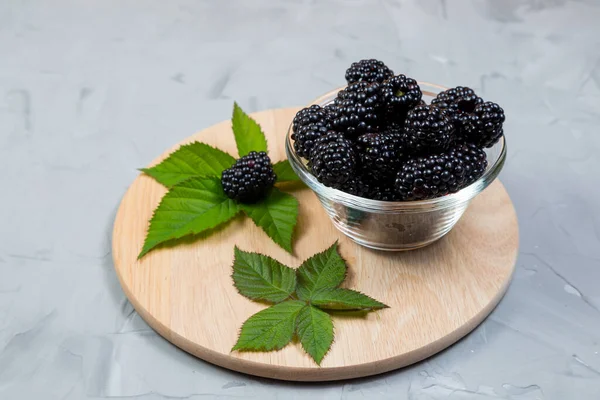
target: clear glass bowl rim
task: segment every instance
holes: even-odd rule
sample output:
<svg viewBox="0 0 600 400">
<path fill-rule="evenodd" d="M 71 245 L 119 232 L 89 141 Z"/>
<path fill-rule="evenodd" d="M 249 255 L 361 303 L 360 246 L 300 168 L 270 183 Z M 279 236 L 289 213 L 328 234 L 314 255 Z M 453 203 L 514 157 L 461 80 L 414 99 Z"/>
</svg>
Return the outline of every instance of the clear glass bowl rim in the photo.
<svg viewBox="0 0 600 400">
<path fill-rule="evenodd" d="M 414 201 L 400 201 L 396 202 L 373 200 L 357 196 L 323 185 L 311 174 L 302 158 L 295 153 L 291 138 L 292 124 L 289 125 L 285 146 L 286 154 L 291 165 L 295 172 L 303 182 L 319 196 L 355 209 L 368 212 L 384 213 L 411 212 L 421 212 L 427 210 L 438 210 L 456 206 L 469 201 L 486 188 L 496 179 L 504 165 L 506 157 L 506 143 L 504 135 L 493 147 L 500 146 L 498 157 L 489 164 L 485 172 L 477 181 L 455 193 L 431 199 Z M 418 82 L 423 93 L 432 96 L 448 88 L 442 86 L 425 82 Z M 343 87 L 340 87 L 324 94 L 309 104 L 327 105 Z"/>
</svg>

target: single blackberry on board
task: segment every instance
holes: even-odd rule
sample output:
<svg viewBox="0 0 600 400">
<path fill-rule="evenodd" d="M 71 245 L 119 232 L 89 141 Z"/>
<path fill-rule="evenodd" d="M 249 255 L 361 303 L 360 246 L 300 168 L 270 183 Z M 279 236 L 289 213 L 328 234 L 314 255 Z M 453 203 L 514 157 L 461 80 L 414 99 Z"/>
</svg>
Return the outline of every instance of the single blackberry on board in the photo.
<svg viewBox="0 0 600 400">
<path fill-rule="evenodd" d="M 338 132 L 331 132 L 326 135 L 319 138 L 316 142 L 310 157 L 309 166 L 314 176 L 322 183 L 327 186 L 340 189 L 354 174 L 357 164 L 355 152 L 352 142 L 344 137 L 344 135 Z"/>
<path fill-rule="evenodd" d="M 469 132 L 465 133 L 465 140 L 474 144 L 480 147 L 491 147 L 498 141 L 503 134 L 503 124 L 505 120 L 504 110 L 497 104 L 492 102 L 486 102 L 476 107 L 471 117 L 471 122 L 474 128 Z"/>
<path fill-rule="evenodd" d="M 333 130 L 343 133 L 348 139 L 353 139 L 362 134 L 370 132 L 377 131 L 380 124 L 380 115 L 382 105 L 379 90 L 381 86 L 377 83 L 369 84 L 365 82 L 358 82 L 349 85 L 338 93 L 332 105 L 328 106 L 331 113 L 332 122 L 331 125 Z"/>
<path fill-rule="evenodd" d="M 404 152 L 400 135 L 389 133 L 370 133 L 359 136 L 356 142 L 356 147 L 363 171 L 367 175 L 377 180 L 387 179 L 395 174 L 399 168 L 404 157 Z"/>
<path fill-rule="evenodd" d="M 444 109 L 452 121 L 457 131 L 457 135 L 461 136 L 473 130 L 473 126 L 471 122 L 471 117 L 476 107 L 483 103 L 483 99 L 476 95 L 472 88 L 459 86 L 439 93 L 431 102 L 431 105 Z"/>
<path fill-rule="evenodd" d="M 352 63 L 350 67 L 346 71 L 345 78 L 349 84 L 361 81 L 369 83 L 376 82 L 380 83 L 394 75 L 393 71 L 386 66 L 383 62 L 373 59 L 367 59 Z"/>
<path fill-rule="evenodd" d="M 253 151 L 237 160 L 233 166 L 223 172 L 221 178 L 221 182 L 223 189 L 227 196 L 237 201 L 244 203 L 251 203 L 256 201 L 263 197 L 273 186 L 276 180 L 276 176 L 270 159 L 265 152 L 255 152 Z"/>
<path fill-rule="evenodd" d="M 487 166 L 486 153 L 473 144 L 460 144 L 443 153 L 409 159 L 403 166 L 396 176 L 395 187 L 398 194 L 402 200 L 419 200 L 437 197 L 456 192 L 477 180 L 484 172 Z"/>
<path fill-rule="evenodd" d="M 318 105 L 312 105 L 299 111 L 294 118 L 292 125 L 292 133 L 291 137 L 294 142 L 294 148 L 297 154 L 302 157 L 308 158 L 316 139 L 326 134 L 331 126 L 331 119 L 328 111 Z"/>
<path fill-rule="evenodd" d="M 424 105 L 426 106 L 418 106 L 408 112 L 405 122 L 403 132 L 403 140 L 406 147 L 416 153 L 426 154 L 435 153 L 448 149 L 454 141 L 455 137 L 454 133 L 455 129 L 445 111 L 437 107 Z"/>
<path fill-rule="evenodd" d="M 389 79 L 382 83 L 381 88 L 381 95 L 387 122 L 400 122 L 404 120 L 408 111 L 412 109 L 422 101 L 422 93 L 419 86 L 415 80 L 404 75 L 400 74 Z"/>
</svg>

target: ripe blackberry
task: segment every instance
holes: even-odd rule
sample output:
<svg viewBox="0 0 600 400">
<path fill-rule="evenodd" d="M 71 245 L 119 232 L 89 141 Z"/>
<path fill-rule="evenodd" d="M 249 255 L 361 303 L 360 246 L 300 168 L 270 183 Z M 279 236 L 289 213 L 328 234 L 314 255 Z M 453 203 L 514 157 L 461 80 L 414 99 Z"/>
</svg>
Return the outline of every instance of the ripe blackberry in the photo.
<svg viewBox="0 0 600 400">
<path fill-rule="evenodd" d="M 411 150 L 417 153 L 436 153 L 448 149 L 454 141 L 455 137 L 454 133 L 455 129 L 445 111 L 437 107 L 424 105 L 426 106 L 418 106 L 408 112 L 405 122 L 403 133 L 403 140 L 406 147 Z"/>
<path fill-rule="evenodd" d="M 369 84 L 365 82 L 358 82 L 349 85 L 338 93 L 334 102 L 329 108 L 332 120 L 331 126 L 335 131 L 343 133 L 348 139 L 354 139 L 358 136 L 365 133 L 377 131 L 380 122 L 379 115 L 381 108 L 381 100 L 379 90 L 381 86 L 377 83 Z"/>
<path fill-rule="evenodd" d="M 384 201 L 397 201 L 402 200 L 400 196 L 397 192 L 392 182 L 391 184 L 385 183 L 373 186 L 367 196 L 367 197 L 375 200 Z"/>
<path fill-rule="evenodd" d="M 371 191 L 371 185 L 369 184 L 369 180 L 364 177 L 360 176 L 353 176 L 341 186 L 340 190 L 353 195 L 361 197 L 368 197 Z"/>
<path fill-rule="evenodd" d="M 294 142 L 294 149 L 298 155 L 305 158 L 309 158 L 313 146 L 316 139 L 326 134 L 331 124 L 330 116 L 327 110 L 317 105 L 312 105 L 299 111 L 294 118 L 292 126 L 292 133 L 291 137 Z"/>
<path fill-rule="evenodd" d="M 478 146 L 472 143 L 465 143 L 457 146 L 452 150 L 456 158 L 462 160 L 465 170 L 464 179 L 462 185 L 458 188 L 461 189 L 470 185 L 482 176 L 488 165 L 486 153 Z"/>
<path fill-rule="evenodd" d="M 394 122 L 387 124 L 383 130 L 383 133 L 394 135 L 399 135 L 401 138 L 403 135 L 404 125 L 404 121 L 400 121 L 402 122 Z"/>
<path fill-rule="evenodd" d="M 311 154 L 309 164 L 313 174 L 319 181 L 327 186 L 337 188 L 341 188 L 354 174 L 357 163 L 355 152 L 351 141 L 345 138 L 341 133 L 335 132 L 331 132 L 315 141 L 315 145 Z"/>
<path fill-rule="evenodd" d="M 471 88 L 459 86 L 439 93 L 431 102 L 431 105 L 444 109 L 452 121 L 457 131 L 457 135 L 462 136 L 473 129 L 471 121 L 471 117 L 476 107 L 484 102 Z"/>
<path fill-rule="evenodd" d="M 503 134 L 503 124 L 505 120 L 504 110 L 497 104 L 492 102 L 486 102 L 476 107 L 471 118 L 471 122 L 473 126 L 473 130 L 465 133 L 465 140 L 474 144 L 480 147 L 490 147 L 496 143 Z"/>
<path fill-rule="evenodd" d="M 385 81 L 381 86 L 381 95 L 387 121 L 390 122 L 400 122 L 404 120 L 408 111 L 412 109 L 422 101 L 422 93 L 419 86 L 415 80 L 404 75 L 400 74 Z"/>
<path fill-rule="evenodd" d="M 400 135 L 388 133 L 367 133 L 357 138 L 356 146 L 361 165 L 366 174 L 374 179 L 380 180 L 388 178 L 395 175 L 404 157 L 404 152 L 400 138 Z"/>
<path fill-rule="evenodd" d="M 237 201 L 244 203 L 251 203 L 263 197 L 273 186 L 276 180 L 276 176 L 270 159 L 265 152 L 255 152 L 253 151 L 237 160 L 233 166 L 223 172 L 221 178 L 221 182 L 223 189 L 227 196 Z"/>
<path fill-rule="evenodd" d="M 388 68 L 383 62 L 373 59 L 367 59 L 352 63 L 350 67 L 346 71 L 345 77 L 348 84 L 363 81 L 369 83 L 377 82 L 380 83 L 394 75 L 393 71 Z"/>
<path fill-rule="evenodd" d="M 485 152 L 473 144 L 459 144 L 448 151 L 438 154 L 414 158 L 407 161 L 397 175 L 395 183 L 396 190 L 402 200 L 419 200 L 437 197 L 456 192 L 474 182 L 484 173 L 487 163 Z"/>
</svg>

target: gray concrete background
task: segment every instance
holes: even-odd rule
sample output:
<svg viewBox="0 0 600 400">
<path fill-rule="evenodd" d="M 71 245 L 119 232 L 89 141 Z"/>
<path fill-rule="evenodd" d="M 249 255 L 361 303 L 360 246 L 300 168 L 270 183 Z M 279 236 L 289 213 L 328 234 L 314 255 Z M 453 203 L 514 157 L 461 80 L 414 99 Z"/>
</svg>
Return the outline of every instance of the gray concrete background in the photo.
<svg viewBox="0 0 600 400">
<path fill-rule="evenodd" d="M 596 399 L 600 398 L 600 156 L 600 4 L 597 0 L 349 1 L 314 1 L 4 0 L 0 2 L 0 399 L 199 399 L 203 398 L 318 399 Z M 234 99 L 249 111 L 304 104 L 317 95 L 343 83 L 344 70 L 352 61 L 369 57 L 381 58 L 397 72 L 449 86 L 467 85 L 506 108 L 509 155 L 502 179 L 512 197 L 520 219 L 521 245 L 516 274 L 505 298 L 484 324 L 452 348 L 426 361 L 400 371 L 362 380 L 316 385 L 289 384 L 241 375 L 204 363 L 178 350 L 153 332 L 130 307 L 113 272 L 110 250 L 110 232 L 117 204 L 139 168 L 174 143 L 207 126 L 228 118 Z"/>
</svg>

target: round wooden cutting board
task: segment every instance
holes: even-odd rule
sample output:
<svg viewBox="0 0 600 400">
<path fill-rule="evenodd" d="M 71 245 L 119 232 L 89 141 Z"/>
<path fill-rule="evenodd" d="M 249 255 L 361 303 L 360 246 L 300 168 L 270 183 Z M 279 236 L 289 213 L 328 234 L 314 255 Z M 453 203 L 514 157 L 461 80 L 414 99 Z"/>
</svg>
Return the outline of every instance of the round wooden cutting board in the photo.
<svg viewBox="0 0 600 400">
<path fill-rule="evenodd" d="M 518 225 L 511 200 L 500 182 L 496 181 L 474 200 L 456 226 L 446 237 L 423 249 L 396 253 L 374 251 L 357 245 L 335 229 L 314 194 L 308 189 L 296 189 L 292 192 L 300 201 L 300 214 L 295 236 L 293 256 L 278 247 L 250 219 L 240 216 L 209 236 L 195 238 L 177 246 L 153 251 L 138 261 L 149 220 L 166 189 L 148 176 L 140 175 L 133 183 L 124 197 L 117 214 L 113 234 L 113 253 L 115 268 L 124 291 L 135 308 L 148 324 L 173 344 L 202 359 L 226 368 L 258 376 L 297 381 L 328 381 L 366 376 L 397 369 L 428 357 L 451 345 L 476 327 L 495 307 L 507 288 L 514 268 L 518 245 Z M 242 322 L 266 306 L 250 301 L 236 292 L 231 279 L 234 244 L 244 250 L 264 253 L 290 266 L 296 267 L 306 258 L 329 247 L 337 239 L 340 243 L 340 251 L 348 263 L 349 273 L 343 286 L 361 291 L 387 304 L 391 308 L 357 317 L 334 316 L 335 342 L 319 368 L 297 343 L 292 343 L 279 352 L 247 353 L 230 352 Z M 285 159 L 284 142 L 288 127 L 297 108 L 264 111 L 253 115 L 267 135 L 271 159 L 275 162 Z M 152 164 L 157 163 L 183 143 L 197 140 L 205 142 L 237 155 L 230 122 L 226 121 L 194 135 L 165 153 Z"/>
</svg>

